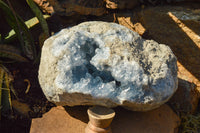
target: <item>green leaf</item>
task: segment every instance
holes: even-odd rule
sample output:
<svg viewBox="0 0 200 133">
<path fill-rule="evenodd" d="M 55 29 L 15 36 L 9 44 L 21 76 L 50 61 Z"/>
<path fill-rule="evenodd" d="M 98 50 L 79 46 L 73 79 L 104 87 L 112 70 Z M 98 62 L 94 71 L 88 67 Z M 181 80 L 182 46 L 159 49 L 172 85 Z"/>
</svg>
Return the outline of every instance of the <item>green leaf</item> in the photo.
<svg viewBox="0 0 200 133">
<path fill-rule="evenodd" d="M 15 40 L 17 36 L 14 30 L 11 30 L 5 38 L 4 43 L 8 43 L 14 40 L 14 38 Z"/>
<path fill-rule="evenodd" d="M 20 16 L 19 16 L 13 11 L 1 0 L 0 1 L 0 7 L 2 10 L 6 20 L 8 23 L 14 30 L 17 35 L 21 45 L 23 51 L 26 56 L 32 60 L 35 59 L 36 55 L 36 51 L 34 42 L 32 37 L 27 27 L 24 22 L 21 18 Z"/>
<path fill-rule="evenodd" d="M 12 106 L 11 98 L 10 89 L 10 85 L 11 79 L 9 78 L 11 78 L 9 74 L 10 73 L 5 73 L 5 78 L 4 76 L 5 80 L 6 85 L 5 85 L 8 90 L 3 90 L 6 92 L 2 93 L 5 95 L 5 99 L 2 100 L 5 101 L 6 105 L 4 106 L 6 107 L 5 110 L 9 110 L 13 108 L 11 108 Z"/>
<path fill-rule="evenodd" d="M 34 17 L 30 19 L 25 22 L 25 23 L 29 29 L 33 27 L 37 24 L 39 23 L 39 21 L 37 17 Z M 50 17 L 50 15 L 43 15 L 43 18 L 46 19 Z"/>
<path fill-rule="evenodd" d="M 49 30 L 48 25 L 45 19 L 44 18 L 42 13 L 38 7 L 33 1 L 34 0 L 26 0 L 28 4 L 38 19 L 44 32 L 48 37 L 49 35 Z"/>
<path fill-rule="evenodd" d="M 0 64 L 0 72 L 4 74 L 0 75 L 1 77 L 1 85 L 0 83 L 1 87 L 0 85 L 1 95 L 1 112 L 6 113 L 9 111 L 13 110 L 12 109 L 11 97 L 10 90 L 10 84 L 12 80 L 12 78 L 9 72 L 4 66 Z"/>
<path fill-rule="evenodd" d="M 28 28 L 29 29 L 33 27 L 38 24 L 39 24 L 39 19 L 38 21 L 37 17 L 35 17 L 30 19 L 26 21 L 25 22 L 25 23 Z M 11 40 L 12 42 L 14 38 L 15 39 L 17 37 L 15 31 L 13 30 L 11 30 L 5 38 L 4 42 L 7 43 L 11 42 Z M 46 19 L 50 17 L 50 15 L 44 15 L 42 16 Z"/>
<path fill-rule="evenodd" d="M 0 121 L 1 119 L 1 111 L 2 103 L 1 98 L 2 100 L 2 92 L 1 88 L 3 87 L 3 82 L 4 72 L 1 68 L 0 66 Z"/>
<path fill-rule="evenodd" d="M 28 62 L 28 60 L 20 55 L 20 50 L 15 47 L 11 45 L 1 44 L 0 47 L 0 57 L 8 58 L 11 59 L 22 62 Z"/>
</svg>

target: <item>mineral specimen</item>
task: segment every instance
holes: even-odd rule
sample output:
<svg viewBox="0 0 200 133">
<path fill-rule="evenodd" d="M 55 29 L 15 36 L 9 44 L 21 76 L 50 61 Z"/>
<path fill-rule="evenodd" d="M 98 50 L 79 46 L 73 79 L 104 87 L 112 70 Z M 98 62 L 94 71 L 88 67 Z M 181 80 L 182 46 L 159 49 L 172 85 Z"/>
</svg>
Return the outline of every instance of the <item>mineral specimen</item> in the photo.
<svg viewBox="0 0 200 133">
<path fill-rule="evenodd" d="M 138 34 L 123 26 L 113 23 L 93 21 L 94 22 L 85 22 L 71 28 L 64 29 L 55 35 L 46 40 L 42 49 L 41 61 L 39 71 L 39 81 L 44 93 L 49 100 L 59 105 L 67 105 L 71 106 L 80 105 L 100 105 L 108 107 L 123 106 L 129 109 L 137 111 L 146 111 L 158 107 L 169 99 L 177 89 L 177 67 L 176 58 L 169 47 L 163 44 L 159 44 L 152 40 L 143 40 Z"/>
</svg>

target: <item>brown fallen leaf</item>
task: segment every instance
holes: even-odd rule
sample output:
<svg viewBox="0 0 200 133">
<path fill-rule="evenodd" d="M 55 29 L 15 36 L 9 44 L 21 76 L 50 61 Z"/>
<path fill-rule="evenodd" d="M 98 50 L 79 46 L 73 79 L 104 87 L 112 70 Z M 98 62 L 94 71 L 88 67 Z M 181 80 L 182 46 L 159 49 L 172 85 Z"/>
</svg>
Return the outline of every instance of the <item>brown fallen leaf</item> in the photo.
<svg viewBox="0 0 200 133">
<path fill-rule="evenodd" d="M 117 19 L 119 23 L 120 24 L 136 32 L 142 36 L 146 31 L 146 30 L 142 25 L 141 23 L 137 23 L 133 24 L 131 20 L 131 17 L 117 17 Z"/>
</svg>

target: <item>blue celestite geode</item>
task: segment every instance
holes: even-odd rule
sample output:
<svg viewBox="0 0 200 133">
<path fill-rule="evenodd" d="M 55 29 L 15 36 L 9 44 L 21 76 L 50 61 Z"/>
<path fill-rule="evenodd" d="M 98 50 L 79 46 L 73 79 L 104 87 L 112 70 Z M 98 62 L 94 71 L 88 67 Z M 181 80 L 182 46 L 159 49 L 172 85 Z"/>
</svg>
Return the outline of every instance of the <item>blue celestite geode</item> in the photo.
<svg viewBox="0 0 200 133">
<path fill-rule="evenodd" d="M 114 23 L 100 22 L 95 21 L 93 22 L 86 22 L 73 27 L 72 28 L 64 29 L 55 35 L 46 40 L 42 49 L 41 61 L 39 71 L 39 81 L 44 93 L 49 100 L 59 105 L 67 105 L 71 106 L 80 105 L 100 105 L 109 107 L 124 106 L 132 110 L 143 111 L 149 110 L 158 107 L 169 99 L 177 89 L 177 67 L 176 58 L 169 47 L 151 40 L 144 40 L 136 33 L 123 26 Z"/>
</svg>

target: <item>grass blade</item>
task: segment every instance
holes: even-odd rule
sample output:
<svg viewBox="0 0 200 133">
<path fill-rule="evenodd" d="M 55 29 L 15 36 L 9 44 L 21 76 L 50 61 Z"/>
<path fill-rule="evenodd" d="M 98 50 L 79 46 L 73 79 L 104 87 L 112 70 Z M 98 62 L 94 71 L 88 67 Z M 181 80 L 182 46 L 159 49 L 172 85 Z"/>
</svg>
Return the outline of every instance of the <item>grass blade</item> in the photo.
<svg viewBox="0 0 200 133">
<path fill-rule="evenodd" d="M 48 25 L 45 19 L 44 18 L 42 13 L 38 7 L 33 1 L 34 0 L 26 0 L 28 4 L 38 19 L 40 23 L 44 33 L 48 36 L 49 36 L 49 30 Z"/>
<path fill-rule="evenodd" d="M 39 24 L 39 19 L 38 21 L 37 17 L 34 17 L 26 21 L 25 22 L 25 23 L 28 28 L 29 29 L 30 29 L 36 25 Z M 17 36 L 14 30 L 11 30 L 5 38 L 4 42 L 7 43 L 9 43 L 14 40 Z M 50 17 L 50 15 L 44 15 L 42 16 L 46 19 Z"/>
<path fill-rule="evenodd" d="M 21 18 L 16 14 L 1 0 L 0 1 L 0 7 L 2 10 L 6 20 L 11 27 L 13 28 L 17 35 L 20 41 L 21 46 L 23 51 L 26 56 L 32 60 L 35 59 L 36 55 L 36 51 L 33 39 L 27 27 Z"/>
<path fill-rule="evenodd" d="M 12 110 L 12 105 L 11 98 L 10 87 L 10 83 L 12 79 L 11 78 L 9 74 L 7 73 L 5 73 L 5 78 L 6 88 L 8 89 L 7 92 L 6 94 L 5 92 L 6 99 L 4 99 L 8 102 L 6 106 L 6 110 Z"/>
<path fill-rule="evenodd" d="M 19 50 L 15 47 L 11 45 L 1 44 L 0 47 L 0 57 L 8 58 L 11 59 L 22 62 L 28 62 L 28 60 L 20 55 L 20 50 Z"/>
<path fill-rule="evenodd" d="M 8 114 L 8 111 L 12 111 L 11 95 L 10 92 L 10 84 L 13 79 L 9 72 L 4 66 L 0 64 L 0 70 L 3 71 L 4 75 L 2 76 L 1 74 L 2 78 L 2 82 L 0 90 L 1 88 L 1 104 L 2 108 L 1 111 L 7 114 Z"/>
<path fill-rule="evenodd" d="M 2 101 L 1 102 L 2 96 L 2 92 L 3 82 L 4 72 L 2 68 L 0 66 L 0 121 L 1 119 L 1 113 Z"/>
</svg>

